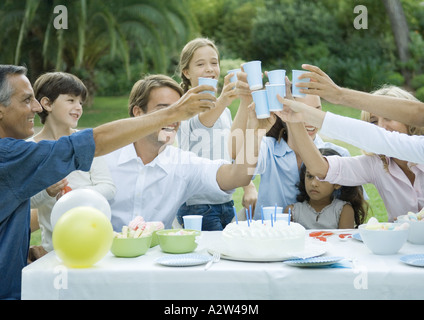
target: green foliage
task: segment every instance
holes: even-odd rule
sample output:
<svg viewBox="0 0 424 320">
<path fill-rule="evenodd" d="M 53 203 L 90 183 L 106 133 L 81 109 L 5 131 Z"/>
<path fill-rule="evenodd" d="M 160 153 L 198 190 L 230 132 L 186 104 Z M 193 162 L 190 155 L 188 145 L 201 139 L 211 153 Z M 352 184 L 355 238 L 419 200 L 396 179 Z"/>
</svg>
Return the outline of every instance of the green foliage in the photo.
<svg viewBox="0 0 424 320">
<path fill-rule="evenodd" d="M 424 87 L 424 74 L 422 74 L 414 77 L 411 81 L 411 86 L 416 90 L 422 87 Z"/>
<path fill-rule="evenodd" d="M 415 95 L 417 99 L 423 102 L 424 102 L 424 86 L 420 88 L 416 91 Z"/>
</svg>

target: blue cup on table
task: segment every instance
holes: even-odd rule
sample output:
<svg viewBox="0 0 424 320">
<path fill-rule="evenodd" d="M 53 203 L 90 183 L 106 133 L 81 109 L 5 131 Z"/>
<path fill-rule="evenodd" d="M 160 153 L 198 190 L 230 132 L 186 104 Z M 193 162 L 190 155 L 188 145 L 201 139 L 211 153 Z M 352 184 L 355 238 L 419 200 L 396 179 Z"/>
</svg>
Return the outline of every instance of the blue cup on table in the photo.
<svg viewBox="0 0 424 320">
<path fill-rule="evenodd" d="M 247 74 L 247 80 L 251 91 L 262 89 L 263 87 L 262 76 L 261 61 L 251 61 L 243 64 L 243 69 Z"/>
<path fill-rule="evenodd" d="M 237 73 L 242 71 L 240 70 L 242 69 L 232 69 L 234 70 L 230 70 L 226 73 L 229 74 L 233 73 L 232 74 L 234 75 L 230 78 L 230 83 L 236 82 L 238 78 L 237 77 Z"/>
<path fill-rule="evenodd" d="M 201 231 L 202 229 L 202 220 L 203 216 L 201 215 L 186 215 L 184 216 L 183 217 L 184 229 L 195 230 Z"/>
<path fill-rule="evenodd" d="M 310 82 L 310 79 L 308 78 L 303 79 L 299 80 L 298 77 L 304 73 L 307 73 L 307 71 L 301 70 L 292 70 L 292 96 L 295 97 L 305 97 L 306 95 L 307 94 L 300 93 L 300 88 L 296 86 L 297 83 L 304 82 Z"/>
<path fill-rule="evenodd" d="M 269 111 L 267 95 L 266 90 L 258 90 L 252 92 L 252 96 L 255 103 L 255 109 L 256 115 L 258 119 L 263 119 L 268 118 L 270 117 L 270 113 Z"/>
<path fill-rule="evenodd" d="M 268 74 L 269 83 L 272 84 L 278 85 L 279 84 L 285 85 L 285 81 L 286 71 L 287 70 L 280 69 L 276 70 L 268 71 L 267 76 Z"/>
<path fill-rule="evenodd" d="M 283 109 L 283 104 L 278 100 L 277 95 L 282 96 L 280 97 L 285 97 L 285 93 L 286 89 L 285 85 L 281 84 L 268 84 L 270 85 L 266 85 L 266 89 L 267 97 L 268 101 L 269 111 L 282 111 Z"/>
<path fill-rule="evenodd" d="M 263 216 L 264 220 L 270 220 L 272 216 L 273 220 L 275 217 L 275 211 L 277 214 L 277 220 L 286 220 L 287 222 L 287 219 L 283 213 L 283 208 L 281 207 L 277 207 L 277 210 L 275 210 L 275 206 L 271 206 L 267 207 L 263 207 Z M 289 215 L 287 214 L 286 214 L 287 216 Z"/>
<path fill-rule="evenodd" d="M 198 84 L 201 85 L 208 85 L 213 87 L 216 89 L 217 89 L 218 81 L 217 79 L 209 78 L 199 77 L 198 80 Z M 203 91 L 203 93 L 209 93 L 213 95 L 214 97 L 216 94 L 216 92 L 215 91 L 211 91 L 205 90 L 207 91 Z"/>
</svg>

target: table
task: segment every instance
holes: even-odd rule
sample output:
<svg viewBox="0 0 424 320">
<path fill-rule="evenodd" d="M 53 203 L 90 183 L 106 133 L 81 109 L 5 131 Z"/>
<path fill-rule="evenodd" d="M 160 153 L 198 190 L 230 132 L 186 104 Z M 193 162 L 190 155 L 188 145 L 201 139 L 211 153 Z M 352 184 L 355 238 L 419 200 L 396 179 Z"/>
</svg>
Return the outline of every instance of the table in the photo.
<svg viewBox="0 0 424 320">
<path fill-rule="evenodd" d="M 414 245 L 407 242 L 396 255 L 383 256 L 375 255 L 360 241 L 353 239 L 342 241 L 334 234 L 324 244 L 327 256 L 342 256 L 352 260 L 346 260 L 348 268 L 323 267 L 319 268 L 302 268 L 290 266 L 281 262 L 242 262 L 222 259 L 206 271 L 204 265 L 185 267 L 167 267 L 155 263 L 155 259 L 164 255 L 159 246 L 150 249 L 145 255 L 134 258 L 118 258 L 109 253 L 91 268 L 79 269 L 66 268 L 57 257 L 53 251 L 24 268 L 22 274 L 22 299 L 149 299 L 172 300 L 218 300 L 305 299 L 424 299 L 424 268 L 416 267 L 404 264 L 399 259 L 402 255 L 424 253 L 424 245 Z M 207 254 L 208 243 L 219 240 L 222 232 L 203 232 L 196 252 Z M 357 232 L 357 230 L 332 230 L 336 232 Z"/>
</svg>

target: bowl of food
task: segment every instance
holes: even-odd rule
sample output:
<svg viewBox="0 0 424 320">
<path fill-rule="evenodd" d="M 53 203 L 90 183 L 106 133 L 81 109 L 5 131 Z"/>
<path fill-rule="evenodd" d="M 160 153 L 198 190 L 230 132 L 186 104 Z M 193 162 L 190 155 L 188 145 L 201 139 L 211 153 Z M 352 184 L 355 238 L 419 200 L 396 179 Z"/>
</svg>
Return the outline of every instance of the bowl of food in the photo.
<svg viewBox="0 0 424 320">
<path fill-rule="evenodd" d="M 363 224 L 358 227 L 360 234 L 362 240 L 365 244 L 374 254 L 381 255 L 388 255 L 395 254 L 399 251 L 406 241 L 408 237 L 409 228 L 407 224 L 387 223 L 380 223 L 376 224 Z"/>
<path fill-rule="evenodd" d="M 116 256 L 119 257 L 125 257 L 127 258 L 140 256 L 145 254 L 150 247 L 152 239 L 152 234 L 135 238 L 124 238 L 114 237 L 110 251 Z"/>
<path fill-rule="evenodd" d="M 183 253 L 187 253 L 191 252 L 195 250 L 197 246 L 196 237 L 200 236 L 201 232 L 196 230 L 182 229 L 165 229 L 156 231 L 160 246 L 163 252 L 179 254 Z"/>
<path fill-rule="evenodd" d="M 402 215 L 397 217 L 397 223 L 405 223 L 409 224 L 409 229 L 408 242 L 415 244 L 420 244 L 420 245 L 424 244 L 424 217 L 422 217 L 424 214 L 422 215 L 415 214 L 411 212 L 406 215 Z"/>
</svg>

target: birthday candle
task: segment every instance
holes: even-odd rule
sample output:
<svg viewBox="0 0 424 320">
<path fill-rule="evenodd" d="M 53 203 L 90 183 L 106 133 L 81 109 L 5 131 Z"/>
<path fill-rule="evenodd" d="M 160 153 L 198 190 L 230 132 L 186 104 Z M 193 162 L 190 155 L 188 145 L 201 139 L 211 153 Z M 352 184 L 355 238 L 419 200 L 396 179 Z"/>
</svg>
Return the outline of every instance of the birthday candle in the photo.
<svg viewBox="0 0 424 320">
<path fill-rule="evenodd" d="M 252 212 L 251 205 L 249 205 L 249 216 L 251 222 L 252 220 Z"/>
<path fill-rule="evenodd" d="M 245 209 L 247 222 L 248 223 L 248 227 L 250 227 L 250 223 L 249 218 L 248 211 L 249 210 Z"/>
<path fill-rule="evenodd" d="M 276 222 L 277 207 L 277 204 L 275 204 L 274 220 Z M 271 218 L 272 220 L 272 217 Z"/>
<path fill-rule="evenodd" d="M 290 225 L 291 215 L 291 208 L 289 208 L 288 215 L 288 225 Z"/>
<path fill-rule="evenodd" d="M 262 225 L 264 221 L 263 206 L 263 205 L 261 205 L 261 215 Z"/>
<path fill-rule="evenodd" d="M 238 224 L 238 219 L 236 209 L 234 205 L 233 207 L 234 214 L 235 216 L 236 224 Z"/>
</svg>

